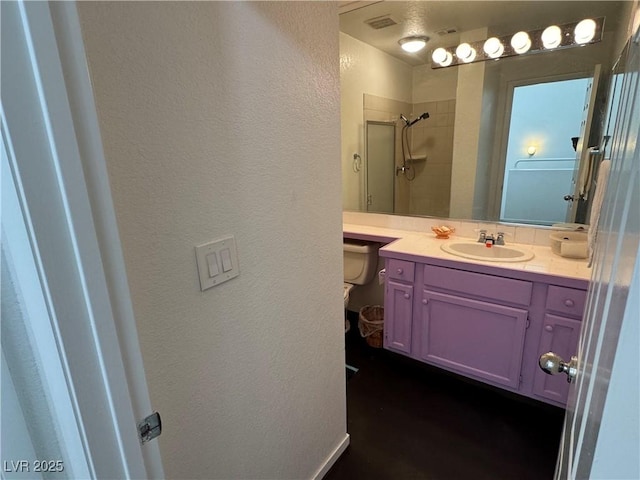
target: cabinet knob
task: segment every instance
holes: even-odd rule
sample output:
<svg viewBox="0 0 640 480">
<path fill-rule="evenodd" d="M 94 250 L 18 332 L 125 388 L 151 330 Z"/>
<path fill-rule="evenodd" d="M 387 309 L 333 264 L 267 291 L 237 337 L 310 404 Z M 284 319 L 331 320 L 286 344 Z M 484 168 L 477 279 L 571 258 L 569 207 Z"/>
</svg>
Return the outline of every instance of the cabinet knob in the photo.
<svg viewBox="0 0 640 480">
<path fill-rule="evenodd" d="M 397 270 L 397 274 L 400 275 L 404 274 L 403 273 L 403 269 L 402 268 L 398 268 Z"/>
<path fill-rule="evenodd" d="M 575 306 L 575 302 L 571 299 L 566 299 L 564 302 L 565 306 L 569 307 L 573 307 Z"/>
<path fill-rule="evenodd" d="M 424 305 L 428 304 L 428 300 L 426 299 L 422 299 L 422 302 Z"/>
<path fill-rule="evenodd" d="M 410 298 L 410 294 L 409 293 L 405 293 L 404 296 L 405 299 L 409 299 Z"/>
<path fill-rule="evenodd" d="M 544 327 L 547 332 L 552 332 L 553 330 L 553 326 L 549 325 L 547 325 Z"/>
</svg>

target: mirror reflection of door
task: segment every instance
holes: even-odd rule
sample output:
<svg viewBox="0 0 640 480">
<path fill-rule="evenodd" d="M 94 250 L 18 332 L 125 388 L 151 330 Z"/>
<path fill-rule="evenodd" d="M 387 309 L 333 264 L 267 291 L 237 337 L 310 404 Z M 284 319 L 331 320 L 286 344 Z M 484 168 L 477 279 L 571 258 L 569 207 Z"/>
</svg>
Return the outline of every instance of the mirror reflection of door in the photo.
<svg viewBox="0 0 640 480">
<path fill-rule="evenodd" d="M 395 123 L 366 121 L 366 154 L 365 173 L 366 183 L 365 190 L 367 211 L 378 213 L 393 213 L 394 209 L 395 150 Z"/>
<path fill-rule="evenodd" d="M 586 222 L 586 214 L 588 198 L 597 164 L 602 159 L 597 144 L 600 138 L 593 138 L 594 130 L 593 125 L 595 108 L 601 70 L 601 65 L 596 65 L 593 77 L 589 81 L 583 104 L 580 135 L 576 147 L 576 161 L 572 177 L 571 189 L 569 193 L 571 199 L 568 203 L 566 213 L 566 221 L 582 223 Z"/>
<path fill-rule="evenodd" d="M 571 137 L 577 137 L 580 133 L 586 94 L 591 78 L 574 79 L 515 86 L 513 91 L 500 215 L 500 221 L 549 225 L 565 221 L 567 209 L 565 196 L 571 192 L 572 177 L 576 163 L 576 154 Z"/>
</svg>

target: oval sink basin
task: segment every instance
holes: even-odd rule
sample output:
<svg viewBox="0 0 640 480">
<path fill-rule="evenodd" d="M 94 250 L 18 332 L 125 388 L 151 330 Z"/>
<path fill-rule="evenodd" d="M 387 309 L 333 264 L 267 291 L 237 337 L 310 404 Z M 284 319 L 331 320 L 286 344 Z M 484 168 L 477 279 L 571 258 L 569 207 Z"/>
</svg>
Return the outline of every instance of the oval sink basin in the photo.
<svg viewBox="0 0 640 480">
<path fill-rule="evenodd" d="M 534 256 L 533 252 L 517 249 L 519 248 L 508 246 L 499 246 L 495 245 L 491 247 L 487 247 L 484 243 L 472 242 L 450 242 L 441 245 L 441 249 L 446 252 L 461 257 L 484 261 L 505 262 L 519 262 L 531 260 Z"/>
</svg>

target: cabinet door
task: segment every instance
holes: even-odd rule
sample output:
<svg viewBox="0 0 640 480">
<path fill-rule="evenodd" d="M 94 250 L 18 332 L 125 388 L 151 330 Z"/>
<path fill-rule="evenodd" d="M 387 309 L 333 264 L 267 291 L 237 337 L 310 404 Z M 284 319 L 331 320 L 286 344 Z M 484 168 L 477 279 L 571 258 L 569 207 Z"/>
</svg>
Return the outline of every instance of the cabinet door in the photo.
<svg viewBox="0 0 640 480">
<path fill-rule="evenodd" d="M 387 280 L 385 296 L 384 348 L 407 354 L 411 353 L 412 318 L 413 310 L 412 304 L 413 300 L 413 286 L 399 283 Z"/>
<path fill-rule="evenodd" d="M 468 376 L 474 377 L 498 385 L 507 386 L 517 390 L 520 382 L 520 375 L 528 311 L 486 302 L 425 290 L 422 297 L 420 317 L 422 329 L 420 341 L 420 356 L 422 360 Z"/>
<path fill-rule="evenodd" d="M 539 355 L 552 351 L 567 361 L 577 353 L 581 322 L 554 315 L 547 314 L 545 317 L 538 350 Z M 569 386 L 566 375 L 548 375 L 538 368 L 535 372 L 533 390 L 534 395 L 553 400 L 566 405 Z"/>
</svg>

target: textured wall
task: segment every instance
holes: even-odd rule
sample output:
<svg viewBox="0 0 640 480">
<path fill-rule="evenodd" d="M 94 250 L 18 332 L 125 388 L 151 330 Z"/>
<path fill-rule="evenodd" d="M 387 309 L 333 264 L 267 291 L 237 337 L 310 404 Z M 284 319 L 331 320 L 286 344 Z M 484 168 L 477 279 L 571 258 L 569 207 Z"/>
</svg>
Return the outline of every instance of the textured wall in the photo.
<svg viewBox="0 0 640 480">
<path fill-rule="evenodd" d="M 411 103 L 412 79 L 412 67 L 405 63 L 344 33 L 340 33 L 340 64 L 342 139 L 343 204 L 345 210 L 362 210 L 365 206 L 362 201 L 364 186 L 364 169 L 359 174 L 352 170 L 353 154 L 357 152 L 364 158 L 365 142 L 363 120 L 363 93 L 404 102 Z"/>
<path fill-rule="evenodd" d="M 471 219 L 472 215 L 477 164 L 478 143 L 480 139 L 484 74 L 487 62 L 479 62 L 464 66 L 465 68 L 458 67 L 458 78 L 456 96 L 456 105 L 459 113 L 455 118 L 455 128 L 451 179 L 450 216 L 454 218 Z M 461 33 L 461 41 L 472 42 L 486 37 L 486 28 Z"/>
<path fill-rule="evenodd" d="M 152 402 L 164 418 L 164 431 L 159 440 L 167 478 L 310 478 L 346 436 L 342 286 L 339 65 L 337 4 L 320 2 L 114 2 L 78 4 L 117 216 Z M 200 292 L 193 247 L 226 234 L 236 235 L 241 276 L 206 292 Z"/>
<path fill-rule="evenodd" d="M 412 82 L 413 88 L 412 92 L 414 104 L 428 102 L 434 102 L 452 99 L 455 99 L 459 67 L 433 69 L 430 63 L 425 64 L 413 67 L 412 72 Z"/>
</svg>

